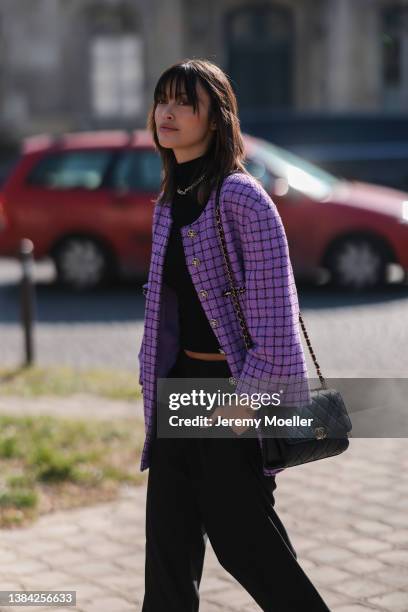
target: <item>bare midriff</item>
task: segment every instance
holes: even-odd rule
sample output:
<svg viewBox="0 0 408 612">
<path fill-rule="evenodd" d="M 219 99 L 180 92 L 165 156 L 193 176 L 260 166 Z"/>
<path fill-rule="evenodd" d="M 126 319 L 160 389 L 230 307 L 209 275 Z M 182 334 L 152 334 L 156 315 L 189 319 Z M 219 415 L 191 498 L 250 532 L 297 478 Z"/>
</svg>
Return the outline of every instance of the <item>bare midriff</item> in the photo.
<svg viewBox="0 0 408 612">
<path fill-rule="evenodd" d="M 207 360 L 211 361 L 216 360 L 216 361 L 221 360 L 226 360 L 226 356 L 222 354 L 218 353 L 209 353 L 195 352 L 185 349 L 183 349 L 186 354 L 190 357 L 203 360 Z"/>
</svg>

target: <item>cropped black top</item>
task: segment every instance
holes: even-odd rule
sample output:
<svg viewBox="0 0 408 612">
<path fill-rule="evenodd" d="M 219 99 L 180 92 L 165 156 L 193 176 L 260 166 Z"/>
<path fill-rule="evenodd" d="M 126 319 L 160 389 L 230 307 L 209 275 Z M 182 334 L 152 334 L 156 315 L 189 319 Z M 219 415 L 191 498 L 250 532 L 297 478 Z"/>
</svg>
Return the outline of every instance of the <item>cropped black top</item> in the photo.
<svg viewBox="0 0 408 612">
<path fill-rule="evenodd" d="M 196 197 L 198 185 L 185 195 L 176 194 L 173 200 L 171 212 L 173 220 L 164 262 L 163 281 L 177 292 L 179 307 L 180 341 L 181 348 L 197 352 L 222 353 L 218 341 L 209 323 L 199 299 L 186 264 L 181 234 L 179 228 L 196 221 L 206 206 L 200 207 Z M 208 153 L 186 162 L 178 163 L 176 167 L 176 186 L 182 189 L 190 185 L 203 174 L 208 158 Z"/>
</svg>

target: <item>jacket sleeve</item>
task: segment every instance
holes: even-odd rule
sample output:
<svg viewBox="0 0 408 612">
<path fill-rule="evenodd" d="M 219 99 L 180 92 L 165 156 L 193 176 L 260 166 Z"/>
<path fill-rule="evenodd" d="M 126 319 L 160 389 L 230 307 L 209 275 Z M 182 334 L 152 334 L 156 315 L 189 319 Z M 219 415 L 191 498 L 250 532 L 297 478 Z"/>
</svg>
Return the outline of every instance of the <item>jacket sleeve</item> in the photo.
<svg viewBox="0 0 408 612">
<path fill-rule="evenodd" d="M 285 391 L 281 395 L 281 404 L 299 406 L 303 402 L 309 403 L 310 399 L 305 358 L 300 335 L 298 296 L 291 263 L 286 235 L 281 218 L 275 204 L 263 188 L 251 186 L 250 206 L 244 206 L 245 214 L 241 216 L 241 226 L 240 230 L 246 289 L 242 305 L 253 346 L 247 351 L 243 367 L 236 388 L 236 394 L 258 391 L 269 392 Z"/>
</svg>

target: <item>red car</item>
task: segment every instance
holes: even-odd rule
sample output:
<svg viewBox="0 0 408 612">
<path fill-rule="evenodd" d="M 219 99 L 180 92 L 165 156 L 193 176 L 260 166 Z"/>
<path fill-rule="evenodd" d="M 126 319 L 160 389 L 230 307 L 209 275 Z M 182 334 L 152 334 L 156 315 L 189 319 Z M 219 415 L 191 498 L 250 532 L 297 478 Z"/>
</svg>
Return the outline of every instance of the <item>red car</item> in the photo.
<svg viewBox="0 0 408 612">
<path fill-rule="evenodd" d="M 149 133 L 145 131 L 126 132 L 113 131 L 67 134 L 57 140 L 49 136 L 32 137 L 24 141 L 21 158 L 6 182 L 0 195 L 0 255 L 16 255 L 20 238 L 27 237 L 34 241 L 36 259 L 50 255 L 55 262 L 59 281 L 74 288 L 91 288 L 116 274 L 125 275 L 146 275 L 150 259 L 153 201 L 160 187 L 161 163 Z M 293 267 L 297 277 L 314 278 L 320 270 L 329 270 L 333 282 L 343 287 L 362 289 L 380 285 L 386 281 L 388 264 L 399 263 L 405 274 L 408 270 L 408 194 L 388 188 L 340 180 L 286 151 L 260 139 L 245 135 L 247 169 L 263 183 L 277 205 L 286 229 Z"/>
</svg>

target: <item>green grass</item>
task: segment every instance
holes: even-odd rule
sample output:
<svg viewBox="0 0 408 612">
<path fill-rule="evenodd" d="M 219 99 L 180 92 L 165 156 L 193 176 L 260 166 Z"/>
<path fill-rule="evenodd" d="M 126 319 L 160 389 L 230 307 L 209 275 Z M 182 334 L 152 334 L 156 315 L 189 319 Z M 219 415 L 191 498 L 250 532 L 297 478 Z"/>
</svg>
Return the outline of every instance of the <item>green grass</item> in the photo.
<svg viewBox="0 0 408 612">
<path fill-rule="evenodd" d="M 144 426 L 139 419 L 117 419 L 108 421 L 65 419 L 48 416 L 22 417 L 0 415 L 0 528 L 26 524 L 40 514 L 62 508 L 89 504 L 114 498 L 121 483 L 136 485 L 144 482 L 146 476 L 139 471 L 140 456 L 144 439 Z"/>
<path fill-rule="evenodd" d="M 44 368 L 33 366 L 33 367 L 13 369 L 0 369 L 0 396 L 10 395 L 28 397 L 37 397 L 47 395 L 62 396 L 66 397 L 78 393 L 87 393 L 112 399 L 127 400 L 138 400 L 141 396 L 141 392 L 136 371 L 134 373 L 121 370 L 101 369 L 84 370 L 67 367 L 54 367 Z"/>
</svg>

